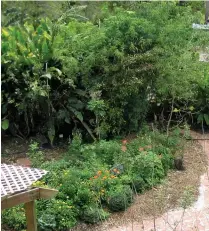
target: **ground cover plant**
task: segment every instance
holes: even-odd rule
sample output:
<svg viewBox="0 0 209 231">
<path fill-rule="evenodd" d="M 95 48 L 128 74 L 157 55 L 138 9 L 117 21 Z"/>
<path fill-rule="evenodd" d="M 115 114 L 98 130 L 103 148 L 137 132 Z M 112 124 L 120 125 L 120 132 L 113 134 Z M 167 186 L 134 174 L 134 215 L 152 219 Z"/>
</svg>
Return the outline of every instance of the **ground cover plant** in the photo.
<svg viewBox="0 0 209 231">
<path fill-rule="evenodd" d="M 92 144 L 86 144 L 82 143 L 81 137 L 78 133 L 76 139 L 74 139 L 68 150 L 64 155 L 63 159 L 40 163 L 40 168 L 50 171 L 42 180 L 35 183 L 34 186 L 51 187 L 59 190 L 58 196 L 51 200 L 41 200 L 37 202 L 38 222 L 40 230 L 66 230 L 74 226 L 81 221 L 88 223 L 97 223 L 108 218 L 111 213 L 117 211 L 125 211 L 134 201 L 134 195 L 145 191 L 160 183 L 167 174 L 168 169 L 173 168 L 174 164 L 175 153 L 178 149 L 177 142 L 180 142 L 180 133 L 175 131 L 169 138 L 157 131 L 153 132 L 147 130 L 146 134 L 141 133 L 137 138 L 129 142 L 125 140 L 121 141 L 108 141 L 102 140 Z M 18 208 L 6 210 L 2 215 L 3 221 L 9 226 L 18 230 L 22 230 L 25 226 L 25 217 L 21 215 L 23 207 L 16 207 Z M 33 150 L 34 144 L 31 144 L 30 152 L 33 154 Z M 126 151 L 121 149 L 122 145 L 126 145 Z M 34 159 L 31 159 L 32 163 L 38 164 Z M 75 154 L 77 158 L 74 158 Z"/>
</svg>

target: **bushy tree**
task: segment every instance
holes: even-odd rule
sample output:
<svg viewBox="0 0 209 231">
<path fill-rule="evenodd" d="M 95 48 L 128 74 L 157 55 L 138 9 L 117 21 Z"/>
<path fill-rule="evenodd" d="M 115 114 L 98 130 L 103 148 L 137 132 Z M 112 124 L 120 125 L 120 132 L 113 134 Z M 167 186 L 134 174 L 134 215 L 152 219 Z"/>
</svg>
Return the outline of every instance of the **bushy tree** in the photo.
<svg viewBox="0 0 209 231">
<path fill-rule="evenodd" d="M 25 5 L 39 3 L 26 3 L 20 4 L 20 12 L 28 11 L 29 21 L 26 16 L 17 21 L 17 25 L 11 22 L 2 28 L 2 107 L 3 129 L 10 128 L 14 135 L 26 136 L 39 127 L 44 130 L 52 143 L 55 135 L 61 124 L 70 124 L 71 128 L 81 126 L 93 138 L 109 135 L 138 131 L 140 125 L 147 116 L 148 111 L 166 121 L 167 131 L 173 122 L 181 122 L 189 118 L 207 121 L 208 110 L 206 106 L 208 80 L 206 79 L 208 68 L 205 63 L 200 63 L 198 59 L 198 51 L 209 45 L 207 32 L 192 30 L 192 23 L 197 23 L 203 21 L 203 15 L 189 6 L 180 6 L 174 2 L 139 2 L 128 6 L 124 3 L 102 3 L 97 6 L 98 10 L 90 21 L 85 19 L 86 14 L 78 14 L 79 10 L 88 7 L 90 12 L 93 5 L 87 4 L 67 5 L 63 3 L 59 18 L 56 23 L 53 19 L 40 19 L 44 16 L 40 12 L 36 23 Z"/>
<path fill-rule="evenodd" d="M 191 119 L 192 115 L 201 110 L 199 106 L 195 107 L 197 100 L 197 95 L 199 91 L 199 87 L 204 78 L 207 65 L 208 64 L 199 62 L 199 51 L 205 47 L 207 47 L 209 42 L 207 32 L 193 29 L 192 26 L 193 23 L 200 23 L 204 21 L 202 14 L 189 6 L 185 7 L 178 6 L 174 3 L 163 2 L 165 3 L 155 3 L 151 4 L 147 3 L 141 4 L 137 11 L 140 16 L 147 18 L 149 14 L 150 26 L 156 27 L 156 30 L 152 32 L 156 34 L 156 44 L 155 48 L 157 53 L 157 58 L 156 67 L 158 71 L 158 75 L 156 79 L 156 84 L 153 89 L 152 109 L 154 113 L 159 116 L 161 120 L 166 121 L 167 130 L 172 122 L 179 124 L 187 119 Z"/>
</svg>

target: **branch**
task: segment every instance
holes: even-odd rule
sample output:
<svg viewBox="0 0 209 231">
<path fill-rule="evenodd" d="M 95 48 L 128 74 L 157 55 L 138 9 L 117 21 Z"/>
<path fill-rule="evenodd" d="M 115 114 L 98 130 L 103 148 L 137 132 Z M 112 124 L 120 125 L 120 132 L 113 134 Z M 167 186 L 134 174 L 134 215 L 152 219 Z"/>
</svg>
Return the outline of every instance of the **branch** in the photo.
<svg viewBox="0 0 209 231">
<path fill-rule="evenodd" d="M 169 119 L 167 125 L 167 137 L 169 134 L 169 129 L 171 121 L 171 120 L 173 113 L 174 101 L 174 97 L 172 97 L 172 101 L 171 110 L 169 117 Z"/>
</svg>

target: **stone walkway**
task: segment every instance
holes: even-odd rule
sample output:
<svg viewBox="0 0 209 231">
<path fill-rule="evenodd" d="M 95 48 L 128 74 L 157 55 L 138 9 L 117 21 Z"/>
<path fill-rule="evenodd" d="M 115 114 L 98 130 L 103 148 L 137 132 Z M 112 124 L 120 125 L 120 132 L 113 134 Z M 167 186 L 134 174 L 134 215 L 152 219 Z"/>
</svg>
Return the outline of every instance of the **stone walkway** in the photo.
<svg viewBox="0 0 209 231">
<path fill-rule="evenodd" d="M 199 189 L 199 195 L 198 199 L 194 205 L 187 209 L 178 209 L 173 211 L 169 211 L 161 216 L 155 219 L 145 220 L 141 223 L 136 222 L 119 227 L 113 227 L 108 231 L 209 231 L 209 166 L 208 166 L 205 174 L 201 176 L 201 183 Z M 199 141 L 203 148 L 208 158 L 208 164 L 209 162 L 209 140 L 199 140 Z M 198 135 L 199 138 L 205 138 L 209 139 L 209 134 L 206 135 Z M 197 134 L 193 133 L 193 137 L 197 137 Z"/>
</svg>

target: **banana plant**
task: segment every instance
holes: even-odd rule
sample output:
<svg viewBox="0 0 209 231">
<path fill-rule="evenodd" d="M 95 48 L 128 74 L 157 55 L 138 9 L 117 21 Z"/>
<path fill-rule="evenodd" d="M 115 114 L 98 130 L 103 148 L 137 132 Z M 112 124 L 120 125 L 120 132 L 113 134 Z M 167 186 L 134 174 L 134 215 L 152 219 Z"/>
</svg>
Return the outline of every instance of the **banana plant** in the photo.
<svg viewBox="0 0 209 231">
<path fill-rule="evenodd" d="M 12 27 L 2 28 L 2 64 L 6 64 L 9 62 L 16 62 L 13 64 L 19 64 L 36 65 L 41 62 L 45 62 L 51 58 L 52 45 L 51 40 L 52 42 L 52 24 L 47 18 L 46 20 L 41 20 L 40 25 L 36 29 L 31 25 L 25 22 L 24 26 L 16 26 Z"/>
</svg>

